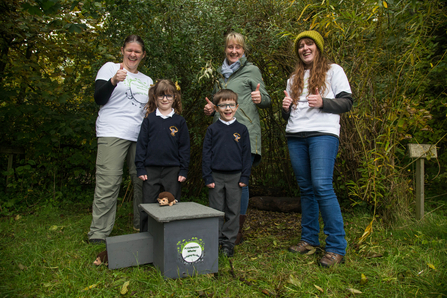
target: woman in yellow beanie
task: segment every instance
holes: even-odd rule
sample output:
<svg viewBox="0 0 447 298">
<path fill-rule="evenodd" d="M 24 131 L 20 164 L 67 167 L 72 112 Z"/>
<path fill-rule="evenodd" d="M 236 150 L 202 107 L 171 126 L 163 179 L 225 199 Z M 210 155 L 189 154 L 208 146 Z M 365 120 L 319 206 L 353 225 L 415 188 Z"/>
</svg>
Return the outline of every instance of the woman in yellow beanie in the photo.
<svg viewBox="0 0 447 298">
<path fill-rule="evenodd" d="M 327 236 L 326 241 L 325 254 L 320 261 L 320 265 L 327 267 L 343 262 L 347 244 L 340 207 L 332 185 L 333 179 L 333 171 L 339 144 L 340 123 L 339 125 L 340 114 L 347 112 L 351 109 L 353 101 L 349 82 L 343 70 L 339 65 L 331 63 L 324 55 L 324 38 L 316 31 L 306 31 L 299 34 L 295 40 L 294 50 L 298 58 L 296 68 L 289 78 L 283 101 L 283 118 L 287 120 L 286 135 L 292 166 L 300 188 L 302 212 L 302 228 L 301 239 L 299 243 L 290 247 L 289 251 L 296 253 L 304 254 L 309 251 L 308 246 L 319 247 L 319 212 L 321 212 L 324 224 L 324 232 Z"/>
</svg>

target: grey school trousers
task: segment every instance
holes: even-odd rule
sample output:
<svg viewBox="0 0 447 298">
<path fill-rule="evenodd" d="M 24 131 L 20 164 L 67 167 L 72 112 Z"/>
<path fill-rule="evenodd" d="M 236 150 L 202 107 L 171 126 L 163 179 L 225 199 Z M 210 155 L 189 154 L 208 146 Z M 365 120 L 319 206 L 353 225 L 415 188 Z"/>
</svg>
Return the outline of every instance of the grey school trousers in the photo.
<svg viewBox="0 0 447 298">
<path fill-rule="evenodd" d="M 96 185 L 92 210 L 92 221 L 88 237 L 90 239 L 104 239 L 109 236 L 113 228 L 115 220 L 117 199 L 122 181 L 124 163 L 126 159 L 134 188 L 133 201 L 133 209 L 134 217 L 133 224 L 135 228 L 139 228 L 139 210 L 138 206 L 142 201 L 142 187 L 143 181 L 138 179 L 135 164 L 136 142 L 113 137 L 98 137 L 98 148 L 96 164 Z"/>
<path fill-rule="evenodd" d="M 219 244 L 232 248 L 233 248 L 239 229 L 239 219 L 241 204 L 241 197 L 242 189 L 239 184 L 241 173 L 232 174 L 212 172 L 212 175 L 215 182 L 215 188 L 209 190 L 209 206 L 225 213 L 225 221 L 221 216 L 219 219 Z"/>
</svg>

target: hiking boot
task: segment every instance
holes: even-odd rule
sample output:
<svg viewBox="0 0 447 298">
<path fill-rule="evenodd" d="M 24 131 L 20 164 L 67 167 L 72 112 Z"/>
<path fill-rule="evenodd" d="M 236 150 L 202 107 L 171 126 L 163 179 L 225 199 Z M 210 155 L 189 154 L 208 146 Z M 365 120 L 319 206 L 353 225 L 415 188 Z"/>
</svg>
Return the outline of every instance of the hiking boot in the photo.
<svg viewBox="0 0 447 298">
<path fill-rule="evenodd" d="M 89 239 L 89 243 L 95 245 L 101 244 L 105 244 L 105 240 L 103 239 Z"/>
<path fill-rule="evenodd" d="M 330 267 L 336 264 L 344 263 L 345 261 L 343 256 L 342 255 L 331 252 L 326 252 L 326 253 L 321 259 L 319 264 L 324 267 Z"/>
<path fill-rule="evenodd" d="M 290 252 L 304 254 L 308 253 L 310 251 L 312 247 L 317 247 L 319 246 L 314 246 L 303 240 L 301 240 L 298 244 L 290 247 L 288 249 Z"/>
</svg>

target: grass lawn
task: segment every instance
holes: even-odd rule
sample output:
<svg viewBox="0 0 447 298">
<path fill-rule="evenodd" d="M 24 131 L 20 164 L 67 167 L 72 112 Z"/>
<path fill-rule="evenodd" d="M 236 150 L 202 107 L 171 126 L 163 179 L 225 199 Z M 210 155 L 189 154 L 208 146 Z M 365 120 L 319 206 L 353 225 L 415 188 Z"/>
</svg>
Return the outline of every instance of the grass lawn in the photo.
<svg viewBox="0 0 447 298">
<path fill-rule="evenodd" d="M 319 251 L 311 255 L 295 255 L 287 251 L 288 246 L 299 241 L 299 224 L 300 214 L 268 212 L 250 209 L 247 223 L 246 241 L 236 248 L 234 257 L 230 259 L 219 257 L 219 275 L 204 275 L 183 279 L 167 280 L 151 265 L 114 270 L 110 270 L 104 265 L 97 267 L 92 264 L 97 253 L 105 249 L 105 245 L 89 245 L 86 241 L 91 218 L 90 206 L 81 203 L 64 209 L 48 207 L 37 209 L 31 214 L 0 218 L 0 297 L 232 297 L 447 297 L 447 208 L 443 201 L 427 202 L 428 215 L 422 221 L 410 220 L 391 227 L 383 225 L 379 220 L 374 223 L 372 235 L 361 245 L 356 245 L 356 240 L 361 236 L 371 220 L 371 214 L 357 210 L 347 210 L 343 213 L 349 246 L 345 264 L 328 269 L 316 265 L 323 252 Z M 117 219 L 112 236 L 133 233 L 131 222 L 131 205 L 125 202 L 118 210 Z"/>
</svg>

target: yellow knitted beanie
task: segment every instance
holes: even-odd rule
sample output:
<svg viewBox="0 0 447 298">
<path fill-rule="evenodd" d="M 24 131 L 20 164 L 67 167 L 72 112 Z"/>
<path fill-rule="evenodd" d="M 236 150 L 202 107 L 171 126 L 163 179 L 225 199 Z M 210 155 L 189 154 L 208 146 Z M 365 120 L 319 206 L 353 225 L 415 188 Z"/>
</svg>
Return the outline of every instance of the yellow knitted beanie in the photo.
<svg viewBox="0 0 447 298">
<path fill-rule="evenodd" d="M 299 59 L 299 55 L 298 51 L 299 47 L 299 41 L 303 38 L 310 38 L 314 41 L 321 53 L 325 52 L 324 51 L 324 40 L 322 36 L 316 31 L 313 30 L 309 31 L 305 31 L 299 34 L 296 38 L 294 44 L 294 49 L 296 54 Z"/>
</svg>

